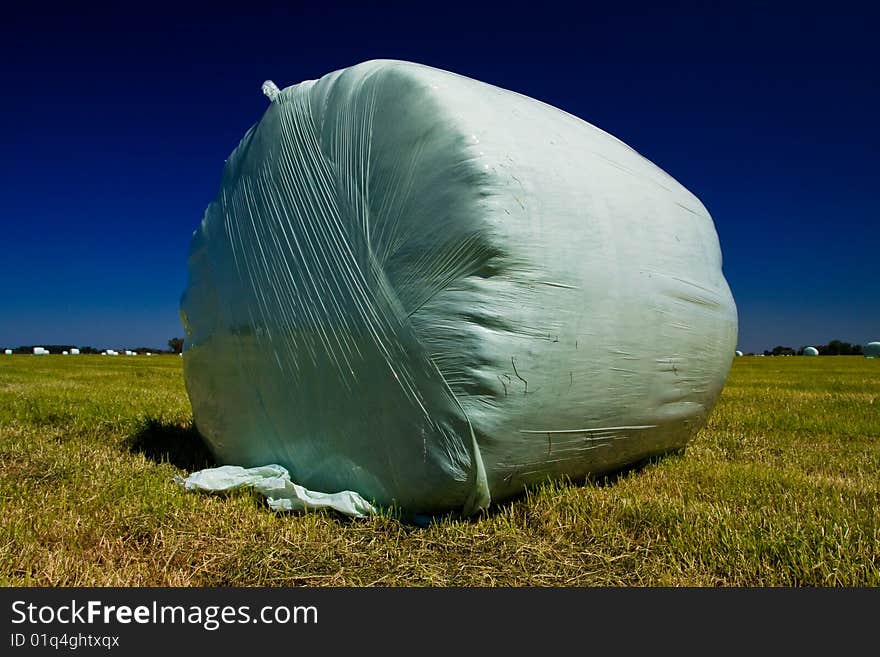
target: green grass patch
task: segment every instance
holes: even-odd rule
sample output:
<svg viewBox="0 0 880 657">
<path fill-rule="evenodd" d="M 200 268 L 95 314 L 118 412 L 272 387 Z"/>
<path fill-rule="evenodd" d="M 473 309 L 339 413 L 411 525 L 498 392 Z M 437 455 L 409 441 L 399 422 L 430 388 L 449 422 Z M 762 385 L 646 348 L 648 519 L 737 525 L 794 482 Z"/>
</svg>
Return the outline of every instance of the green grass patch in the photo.
<svg viewBox="0 0 880 657">
<path fill-rule="evenodd" d="M 384 516 L 354 521 L 326 512 L 275 514 L 252 492 L 210 496 L 186 493 L 172 478 L 213 463 L 194 429 L 179 357 L 16 356 L 0 358 L 0 584 L 20 586 L 319 586 L 609 586 L 777 586 L 879 586 L 880 575 L 880 361 L 851 357 L 789 358 L 736 358 L 721 400 L 706 425 L 683 454 L 658 459 L 637 470 L 580 485 L 552 482 L 473 520 L 445 519 L 421 529 Z"/>
</svg>

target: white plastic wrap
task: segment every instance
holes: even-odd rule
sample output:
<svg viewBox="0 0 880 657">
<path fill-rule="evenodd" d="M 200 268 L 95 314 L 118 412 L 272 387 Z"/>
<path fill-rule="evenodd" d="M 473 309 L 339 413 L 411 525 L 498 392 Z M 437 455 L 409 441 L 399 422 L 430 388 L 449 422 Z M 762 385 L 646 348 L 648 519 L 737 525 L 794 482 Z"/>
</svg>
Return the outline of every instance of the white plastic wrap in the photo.
<svg viewBox="0 0 880 657">
<path fill-rule="evenodd" d="M 177 481 L 188 490 L 208 492 L 226 492 L 242 488 L 252 488 L 266 497 L 270 508 L 277 511 L 295 511 L 309 509 L 332 508 L 352 517 L 362 517 L 375 513 L 376 509 L 357 494 L 350 491 L 343 491 L 331 494 L 310 491 L 292 482 L 286 469 L 276 464 L 246 469 L 236 466 L 223 466 L 196 472 L 185 478 L 179 477 Z"/>
<path fill-rule="evenodd" d="M 565 112 L 524 96 L 444 71 L 399 61 L 371 61 L 281 90 L 263 85 L 273 102 L 228 159 L 218 194 L 193 237 L 189 261 L 190 280 L 180 306 L 186 332 L 184 368 L 196 424 L 221 462 L 245 466 L 283 465 L 296 483 L 321 492 L 355 491 L 368 500 L 417 512 L 474 511 L 550 476 L 581 477 L 682 447 L 701 426 L 722 389 L 737 343 L 737 311 L 721 269 L 721 254 L 712 218 L 698 199 L 667 174 L 613 136 Z"/>
</svg>

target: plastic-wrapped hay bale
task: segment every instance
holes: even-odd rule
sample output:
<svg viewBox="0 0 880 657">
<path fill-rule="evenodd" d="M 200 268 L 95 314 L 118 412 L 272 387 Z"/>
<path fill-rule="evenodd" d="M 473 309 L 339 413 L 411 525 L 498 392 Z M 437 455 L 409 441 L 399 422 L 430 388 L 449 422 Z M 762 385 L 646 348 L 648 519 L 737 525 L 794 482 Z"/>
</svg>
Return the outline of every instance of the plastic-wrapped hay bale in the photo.
<svg viewBox="0 0 880 657">
<path fill-rule="evenodd" d="M 700 201 L 677 181 L 617 139 L 580 119 L 538 101 L 454 74 L 407 62 L 371 61 L 284 89 L 265 84 L 271 105 L 226 162 L 219 192 L 193 237 L 181 313 L 186 331 L 185 376 L 197 426 L 221 462 L 245 466 L 283 465 L 296 483 L 318 491 L 355 491 L 367 499 L 413 511 L 477 510 L 550 476 L 582 477 L 682 447 L 704 422 L 724 385 L 738 336 L 736 308 L 721 269 L 721 254 L 712 219 Z"/>
<path fill-rule="evenodd" d="M 4 354 L 7 355 L 12 355 L 13 352 L 12 349 L 8 349 L 8 348 L 4 350 Z"/>
<path fill-rule="evenodd" d="M 743 356 L 743 352 L 739 350 L 736 350 L 735 352 L 735 356 L 737 357 L 741 357 Z"/>
<path fill-rule="evenodd" d="M 809 346 L 804 349 L 803 354 L 805 356 L 818 356 L 819 354 L 818 350 L 815 347 Z"/>
<path fill-rule="evenodd" d="M 80 354 L 80 350 L 77 348 L 71 348 L 68 352 L 72 355 L 78 355 Z"/>
<path fill-rule="evenodd" d="M 880 358 L 880 342 L 874 341 L 866 344 L 863 350 L 865 357 L 872 358 Z"/>
</svg>

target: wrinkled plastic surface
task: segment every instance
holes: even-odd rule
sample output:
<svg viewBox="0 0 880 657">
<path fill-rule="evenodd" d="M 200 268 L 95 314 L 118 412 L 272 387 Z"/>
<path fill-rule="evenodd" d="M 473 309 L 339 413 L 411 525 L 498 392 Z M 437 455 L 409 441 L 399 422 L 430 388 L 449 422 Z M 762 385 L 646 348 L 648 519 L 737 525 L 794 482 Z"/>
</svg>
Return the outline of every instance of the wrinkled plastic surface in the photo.
<svg viewBox="0 0 880 657">
<path fill-rule="evenodd" d="M 275 92 L 264 84 L 273 102 L 227 160 L 218 194 L 193 237 L 181 312 L 186 332 L 184 374 L 197 426 L 221 463 L 255 466 L 281 463 L 296 482 L 314 491 L 355 491 L 368 500 L 421 513 L 477 510 L 550 476 L 584 477 L 682 447 L 704 422 L 722 390 L 737 343 L 737 311 L 721 269 L 721 252 L 712 219 L 700 201 L 670 176 L 613 136 L 571 115 L 519 94 L 429 67 L 399 61 L 371 61 Z"/>
<path fill-rule="evenodd" d="M 352 517 L 363 517 L 376 512 L 375 508 L 356 493 L 349 491 L 344 491 L 332 494 L 310 491 L 292 482 L 286 469 L 277 464 L 246 469 L 239 466 L 223 466 L 199 471 L 178 480 L 187 490 L 196 490 L 206 492 L 226 492 L 244 488 L 252 488 L 266 497 L 270 508 L 277 511 L 294 511 L 310 509 L 332 508 Z"/>
</svg>

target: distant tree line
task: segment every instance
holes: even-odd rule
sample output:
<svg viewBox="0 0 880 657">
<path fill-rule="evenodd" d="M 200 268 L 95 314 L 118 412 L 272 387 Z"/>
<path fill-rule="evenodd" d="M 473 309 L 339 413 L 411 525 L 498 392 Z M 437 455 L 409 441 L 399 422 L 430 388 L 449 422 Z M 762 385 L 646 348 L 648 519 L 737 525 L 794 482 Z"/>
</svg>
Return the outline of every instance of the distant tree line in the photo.
<svg viewBox="0 0 880 657">
<path fill-rule="evenodd" d="M 90 346 L 81 346 L 65 344 L 42 344 L 28 345 L 23 345 L 12 349 L 14 354 L 32 354 L 34 347 L 42 347 L 47 350 L 50 354 L 60 354 L 64 351 L 69 351 L 74 348 L 78 348 L 81 354 L 96 354 L 101 352 Z"/>
<path fill-rule="evenodd" d="M 797 349 L 787 346 L 777 345 L 771 350 L 766 350 L 762 353 L 767 356 L 803 355 L 805 349 L 809 346 L 814 346 L 821 355 L 850 355 L 859 356 L 863 355 L 863 348 L 861 344 L 853 344 L 837 340 L 832 340 L 825 345 L 805 345 Z"/>
<path fill-rule="evenodd" d="M 838 340 L 832 340 L 826 345 L 815 345 L 820 355 L 863 355 L 863 346 L 860 344 L 852 344 Z M 801 354 L 804 347 L 801 348 Z"/>
<path fill-rule="evenodd" d="M 81 354 L 99 354 L 102 350 L 89 346 L 82 346 L 63 344 L 37 344 L 33 345 L 22 345 L 12 349 L 14 354 L 32 354 L 34 347 L 42 347 L 47 350 L 50 354 L 60 354 L 64 351 L 70 352 L 71 349 L 78 348 Z M 119 351 L 129 350 L 139 354 L 154 353 L 152 354 L 171 353 L 176 353 L 173 351 L 162 350 L 157 348 L 139 347 L 134 349 L 128 348 L 121 348 Z M 0 349 L 0 354 L 2 354 L 2 349 Z"/>
</svg>

